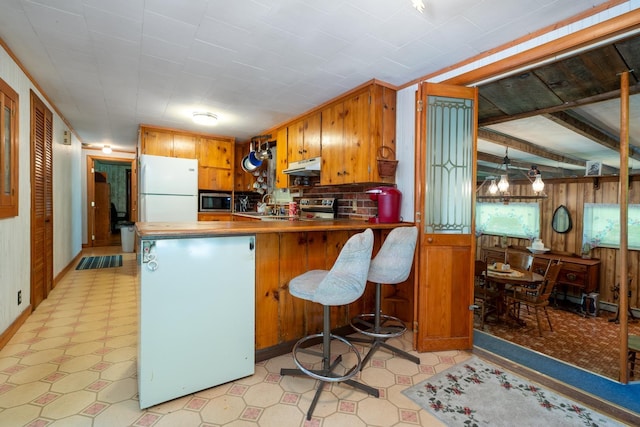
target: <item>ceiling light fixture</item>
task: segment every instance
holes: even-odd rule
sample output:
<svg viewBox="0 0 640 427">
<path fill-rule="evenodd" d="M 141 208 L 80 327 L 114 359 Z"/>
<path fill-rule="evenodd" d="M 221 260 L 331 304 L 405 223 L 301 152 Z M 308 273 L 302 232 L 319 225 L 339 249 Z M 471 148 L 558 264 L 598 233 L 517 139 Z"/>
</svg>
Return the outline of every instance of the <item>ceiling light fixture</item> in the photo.
<svg viewBox="0 0 640 427">
<path fill-rule="evenodd" d="M 508 175 L 511 162 L 508 156 L 508 147 L 502 162 L 496 169 L 496 173 L 500 173 L 500 179 L 496 184 L 497 176 L 487 176 L 476 190 L 478 194 L 478 199 L 499 199 L 507 204 L 509 200 L 530 199 L 542 199 L 548 197 L 543 192 L 545 184 L 542 180 L 540 172 L 537 166 L 533 165 L 526 173 L 520 169 L 516 169 L 529 179 L 532 185 L 532 189 L 535 195 L 531 196 L 521 195 L 511 195 L 509 191 L 510 184 Z M 488 181 L 490 184 L 488 190 L 489 195 L 483 196 L 479 194 L 481 189 Z M 504 164 L 504 173 L 501 169 Z"/>
<path fill-rule="evenodd" d="M 111 149 L 110 145 L 103 145 L 102 152 L 105 154 L 110 154 L 112 153 L 112 149 Z"/>
<path fill-rule="evenodd" d="M 411 0 L 412 2 L 412 6 L 421 13 L 423 13 L 425 6 L 424 2 L 421 0 Z"/>
<path fill-rule="evenodd" d="M 207 112 L 194 112 L 192 118 L 195 123 L 200 125 L 211 126 L 216 126 L 218 118 L 215 114 Z"/>
</svg>

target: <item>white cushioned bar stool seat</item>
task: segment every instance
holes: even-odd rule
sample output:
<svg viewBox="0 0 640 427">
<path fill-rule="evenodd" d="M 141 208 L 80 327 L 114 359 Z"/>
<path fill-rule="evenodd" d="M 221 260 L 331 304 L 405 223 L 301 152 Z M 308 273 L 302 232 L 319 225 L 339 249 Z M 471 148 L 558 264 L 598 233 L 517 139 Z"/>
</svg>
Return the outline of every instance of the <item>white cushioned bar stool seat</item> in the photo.
<svg viewBox="0 0 640 427">
<path fill-rule="evenodd" d="M 362 296 L 366 285 L 374 239 L 372 230 L 367 228 L 364 232 L 353 235 L 345 244 L 331 270 L 312 270 L 294 278 L 289 283 L 289 291 L 292 296 L 318 303 L 323 305 L 323 332 L 301 338 L 293 347 L 292 354 L 297 369 L 281 369 L 281 375 L 307 375 L 320 381 L 314 397 L 307 414 L 307 420 L 311 419 L 313 412 L 323 388 L 324 382 L 343 382 L 362 390 L 375 397 L 379 397 L 379 390 L 351 379 L 360 371 L 362 359 L 354 345 L 344 338 L 330 333 L 330 307 L 349 304 Z M 350 352 L 355 353 L 356 363 L 352 368 L 344 368 L 340 373 L 337 372 L 343 359 L 341 353 L 332 361 L 331 340 L 337 340 Z M 301 358 L 302 353 L 317 356 L 322 368 L 317 369 L 309 367 L 310 363 L 306 359 L 304 364 Z M 322 338 L 322 351 L 315 351 L 307 347 Z"/>
<path fill-rule="evenodd" d="M 362 362 L 363 366 L 381 346 L 400 356 L 417 364 L 421 363 L 419 358 L 385 342 L 391 338 L 401 336 L 407 329 L 402 320 L 396 317 L 383 314 L 381 310 L 382 284 L 394 285 L 403 282 L 409 277 L 413 263 L 418 232 L 417 227 L 397 227 L 390 232 L 375 257 L 371 262 L 368 275 L 368 280 L 376 284 L 375 303 L 375 313 L 357 315 L 351 321 L 352 327 L 370 339 L 350 338 L 351 341 L 371 343 L 370 349 Z"/>
</svg>

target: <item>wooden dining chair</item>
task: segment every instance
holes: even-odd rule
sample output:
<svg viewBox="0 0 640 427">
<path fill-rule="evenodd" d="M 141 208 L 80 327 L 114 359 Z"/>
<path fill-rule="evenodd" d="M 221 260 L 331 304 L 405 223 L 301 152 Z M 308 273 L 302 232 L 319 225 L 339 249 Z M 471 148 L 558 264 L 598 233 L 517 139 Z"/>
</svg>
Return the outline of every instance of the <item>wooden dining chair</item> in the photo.
<svg viewBox="0 0 640 427">
<path fill-rule="evenodd" d="M 490 286 L 490 281 L 488 280 L 487 263 L 481 260 L 475 260 L 474 277 L 474 312 L 479 315 L 480 323 L 480 329 L 483 329 L 486 316 L 497 309 L 497 299 L 499 296 L 498 292 Z"/>
<path fill-rule="evenodd" d="M 523 304 L 528 308 L 532 308 L 535 312 L 539 335 L 542 336 L 542 327 L 539 313 L 539 309 L 543 310 L 551 331 L 553 331 L 552 323 L 546 308 L 549 304 L 549 299 L 554 288 L 560 271 L 562 267 L 562 263 L 551 264 L 548 270 L 547 274 L 544 279 L 536 288 L 528 289 L 521 289 L 515 288 L 510 292 L 506 294 L 507 301 L 507 305 L 515 317 L 519 319 L 520 309 Z"/>
<path fill-rule="evenodd" d="M 524 271 L 529 271 L 531 268 L 533 260 L 533 255 L 528 253 L 517 251 L 507 251 L 506 258 L 506 263 L 510 265 L 513 268 Z"/>
</svg>

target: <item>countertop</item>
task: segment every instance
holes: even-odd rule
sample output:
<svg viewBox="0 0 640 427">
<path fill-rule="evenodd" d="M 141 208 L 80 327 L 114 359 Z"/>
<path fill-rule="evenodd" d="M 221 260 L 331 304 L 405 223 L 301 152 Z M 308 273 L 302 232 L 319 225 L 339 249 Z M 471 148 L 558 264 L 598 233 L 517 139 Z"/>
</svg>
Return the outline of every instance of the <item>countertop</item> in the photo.
<svg viewBox="0 0 640 427">
<path fill-rule="evenodd" d="M 376 229 L 390 229 L 400 226 L 411 226 L 415 224 L 409 222 L 395 223 L 370 223 L 365 221 L 347 220 L 325 220 L 321 221 L 203 221 L 184 223 L 156 222 L 136 222 L 136 230 L 139 237 L 144 239 L 223 236 L 268 233 L 276 233 L 320 231 L 363 230 L 367 228 Z"/>
</svg>

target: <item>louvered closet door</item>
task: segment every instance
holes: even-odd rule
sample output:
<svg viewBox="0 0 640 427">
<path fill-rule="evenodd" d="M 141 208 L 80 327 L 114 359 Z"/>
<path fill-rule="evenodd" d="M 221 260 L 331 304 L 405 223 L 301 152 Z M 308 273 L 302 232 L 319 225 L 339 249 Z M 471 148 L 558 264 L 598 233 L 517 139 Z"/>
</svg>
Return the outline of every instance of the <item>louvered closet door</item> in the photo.
<svg viewBox="0 0 640 427">
<path fill-rule="evenodd" d="M 53 160 L 52 149 L 53 121 L 52 113 L 35 94 L 31 91 L 31 128 L 30 132 L 31 146 L 31 275 L 31 304 L 33 310 L 45 299 L 52 288 L 53 280 L 53 196 L 52 181 Z"/>
</svg>

